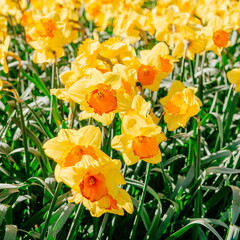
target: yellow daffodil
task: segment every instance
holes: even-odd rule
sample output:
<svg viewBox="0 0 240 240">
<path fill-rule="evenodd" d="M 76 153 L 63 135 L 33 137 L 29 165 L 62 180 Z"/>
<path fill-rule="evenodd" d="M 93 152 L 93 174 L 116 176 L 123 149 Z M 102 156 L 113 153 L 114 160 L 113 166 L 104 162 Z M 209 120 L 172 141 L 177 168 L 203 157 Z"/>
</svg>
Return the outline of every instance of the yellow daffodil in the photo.
<svg viewBox="0 0 240 240">
<path fill-rule="evenodd" d="M 5 17 L 0 16 L 0 42 L 3 42 L 5 38 L 7 35 L 7 18 Z"/>
<path fill-rule="evenodd" d="M 129 58 L 135 57 L 136 55 L 134 48 L 127 43 L 126 39 L 122 40 L 121 39 L 120 37 L 112 37 L 102 43 L 100 49 L 99 54 L 103 57 L 111 60 L 112 64 L 116 64 L 118 63 L 126 65 L 128 64 Z"/>
<path fill-rule="evenodd" d="M 1 0 L 0 3 L 0 15 L 7 16 L 11 16 L 11 24 L 17 25 L 16 24 L 20 23 L 22 17 L 22 13 L 27 7 L 27 0 L 18 0 L 20 1 L 12 0 Z"/>
<path fill-rule="evenodd" d="M 146 120 L 139 116 L 134 114 L 125 115 L 122 122 L 122 135 L 115 136 L 112 141 L 112 148 L 122 152 L 123 158 L 127 165 L 131 165 L 136 163 L 141 160 L 151 163 L 155 164 L 161 161 L 162 157 L 160 152 L 159 145 L 162 141 L 166 141 L 166 138 L 160 127 L 155 124 L 149 124 Z"/>
<path fill-rule="evenodd" d="M 232 24 L 233 25 L 235 30 L 238 30 L 239 34 L 240 32 L 240 2 L 232 2 L 232 3 L 229 9 L 230 9 L 229 18 L 230 16 L 230 24 Z"/>
<path fill-rule="evenodd" d="M 150 113 L 151 106 L 151 102 L 146 102 L 144 98 L 142 96 L 136 95 L 135 96 L 133 99 L 131 109 L 130 109 L 124 113 L 120 113 L 119 115 L 121 119 L 128 115 L 137 115 L 145 120 L 147 123 L 152 124 L 154 123 L 152 118 L 151 117 L 149 113 Z"/>
<path fill-rule="evenodd" d="M 157 69 L 161 72 L 160 77 L 162 79 L 167 77 L 170 72 L 172 72 L 172 71 L 174 67 L 174 62 L 176 62 L 179 60 L 169 55 L 169 49 L 167 45 L 165 43 L 161 42 L 157 44 L 150 50 L 144 50 L 140 52 L 140 56 L 141 54 L 142 58 L 146 58 L 155 65 Z"/>
<path fill-rule="evenodd" d="M 131 65 L 132 57 L 136 57 L 134 49 L 128 44 L 117 37 L 111 38 L 101 44 L 100 43 L 97 35 L 94 33 L 94 39 L 87 39 L 80 45 L 77 58 L 75 60 L 71 65 L 71 70 L 65 72 L 60 75 L 60 78 L 65 87 L 64 89 L 51 89 L 51 93 L 55 95 L 59 98 L 65 101 L 70 101 L 70 96 L 68 96 L 68 90 L 74 83 L 83 78 L 89 78 L 90 68 L 94 68 L 103 73 L 108 72 L 112 70 L 117 73 L 119 73 L 122 79 L 122 85 L 121 89 L 123 92 L 123 94 L 129 94 L 133 98 L 136 93 L 134 89 L 135 85 L 137 81 L 136 72 L 134 69 L 130 69 L 122 64 Z"/>
<path fill-rule="evenodd" d="M 71 23 L 70 25 L 66 22 L 61 22 L 60 15 L 55 12 L 52 12 L 47 15 L 34 15 L 33 18 L 34 24 L 31 24 L 29 28 L 25 28 L 28 43 L 32 46 L 35 50 L 33 58 L 33 61 L 37 63 L 54 62 L 58 58 L 62 57 L 64 54 L 63 46 L 68 43 L 75 40 L 78 36 L 78 31 L 73 31 Z"/>
<path fill-rule="evenodd" d="M 45 150 L 46 155 L 56 161 L 57 165 L 55 169 L 55 176 L 57 181 L 60 182 L 61 180 L 61 169 L 74 166 L 82 161 L 82 157 L 86 155 L 90 156 L 97 161 L 106 161 L 109 157 L 100 150 L 100 146 L 102 137 L 100 129 L 96 127 L 92 126 L 86 126 L 79 130 L 63 129 L 58 133 L 58 136 L 47 141 L 43 146 Z"/>
<path fill-rule="evenodd" d="M 141 18 L 138 13 L 137 13 L 131 9 L 128 11 L 126 11 L 118 15 L 118 17 L 114 19 L 114 26 L 113 33 L 118 36 L 120 36 L 126 38 L 129 42 L 130 44 L 134 44 L 136 41 L 141 39 L 141 34 L 143 31 L 141 23 Z"/>
<path fill-rule="evenodd" d="M 92 117 L 98 121 L 108 126 L 112 121 L 115 115 L 115 113 L 128 110 L 131 105 L 131 98 L 121 94 L 119 91 L 122 83 L 119 73 L 111 72 L 103 74 L 99 71 L 95 69 L 92 69 L 89 78 L 83 79 L 75 83 L 69 88 L 68 93 L 71 98 L 76 102 L 80 104 L 81 109 L 85 111 L 81 112 L 80 120 Z"/>
<path fill-rule="evenodd" d="M 199 31 L 197 31 L 192 28 L 188 26 L 182 26 L 180 29 L 179 33 L 175 33 L 173 37 L 175 43 L 175 47 L 173 51 L 173 55 L 179 58 L 183 57 L 184 55 L 184 51 L 186 51 L 186 55 L 189 59 L 193 60 L 195 56 L 195 54 L 201 54 L 204 52 L 207 42 L 205 35 Z"/>
<path fill-rule="evenodd" d="M 167 96 L 161 99 L 160 102 L 162 105 L 165 113 L 164 118 L 165 122 L 167 123 L 167 127 L 169 131 L 173 131 L 179 127 L 183 127 L 184 128 L 190 118 L 198 114 L 202 105 L 202 103 L 199 98 L 195 96 L 197 89 L 192 87 L 185 88 L 184 84 L 182 82 L 178 81 L 174 81 L 171 86 Z"/>
<path fill-rule="evenodd" d="M 165 41 L 171 48 L 173 45 L 173 33 L 178 32 L 180 27 L 181 26 L 187 24 L 189 17 L 186 13 L 182 13 L 177 10 L 177 9 L 173 7 L 169 7 L 169 8 L 163 10 L 163 15 L 161 16 L 156 16 L 154 19 L 154 23 L 156 30 L 155 38 L 159 41 Z"/>
<path fill-rule="evenodd" d="M 203 32 L 206 36 L 208 41 L 207 43 L 206 50 L 208 51 L 212 50 L 213 52 L 219 56 L 220 56 L 223 49 L 224 48 L 229 47 L 231 43 L 230 42 L 230 35 L 229 35 L 233 28 L 233 26 L 229 25 L 224 25 L 223 21 L 220 17 L 216 16 L 213 16 L 209 21 L 206 27 L 203 28 Z"/>
<path fill-rule="evenodd" d="M 137 79 L 137 73 L 135 69 L 130 69 L 125 66 L 121 64 L 115 64 L 113 68 L 113 72 L 115 72 L 119 74 L 121 78 L 122 82 L 122 84 L 119 90 L 122 94 L 126 96 L 126 98 L 129 98 L 133 99 L 136 94 L 136 90 L 135 90 Z"/>
<path fill-rule="evenodd" d="M 6 36 L 6 38 L 5 38 L 3 43 L 0 43 L 0 62 L 3 66 L 4 68 L 4 72 L 7 73 L 8 73 L 9 70 L 7 62 L 7 55 L 10 42 L 10 36 Z"/>
<path fill-rule="evenodd" d="M 240 68 L 236 68 L 238 69 L 233 69 L 227 73 L 227 77 L 230 83 L 235 84 L 236 86 L 235 90 L 236 92 L 240 92 Z"/>
<path fill-rule="evenodd" d="M 174 66 L 174 62 L 178 60 L 173 57 L 169 55 L 169 50 L 166 44 L 162 43 L 158 43 L 155 47 L 152 48 L 152 50 L 144 50 L 140 52 L 141 58 L 135 68 L 137 69 L 138 80 L 142 85 L 143 88 L 146 88 L 152 91 L 158 91 L 160 83 L 163 78 L 167 77 L 169 73 L 173 70 Z"/>
<path fill-rule="evenodd" d="M 125 181 L 120 171 L 121 167 L 121 162 L 118 160 L 113 160 L 103 163 L 96 161 L 90 156 L 83 156 L 84 162 L 86 164 L 79 165 L 73 168 L 68 168 L 62 169 L 61 173 L 61 177 L 66 184 L 72 188 L 73 196 L 69 200 L 73 202 L 79 203 L 81 200 L 85 207 L 89 210 L 92 216 L 96 217 L 100 217 L 102 214 L 107 212 L 120 215 L 124 215 L 124 208 L 130 215 L 133 211 L 133 205 L 130 197 L 128 193 L 124 190 L 118 187 L 121 184 L 125 184 Z"/>
</svg>

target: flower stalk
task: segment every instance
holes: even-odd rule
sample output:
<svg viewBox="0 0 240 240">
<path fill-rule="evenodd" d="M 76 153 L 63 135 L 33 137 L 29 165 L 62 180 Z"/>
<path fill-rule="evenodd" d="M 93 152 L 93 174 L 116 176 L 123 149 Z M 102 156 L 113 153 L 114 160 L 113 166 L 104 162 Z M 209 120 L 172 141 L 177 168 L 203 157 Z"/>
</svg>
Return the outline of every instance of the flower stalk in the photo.
<svg viewBox="0 0 240 240">
<path fill-rule="evenodd" d="M 58 183 L 53 197 L 51 202 L 50 205 L 48 213 L 44 223 L 43 229 L 40 236 L 39 240 L 44 240 L 45 235 L 47 231 L 48 225 L 49 223 L 54 210 L 58 196 L 60 192 L 62 186 L 62 182 Z"/>
<path fill-rule="evenodd" d="M 137 210 L 137 214 L 134 220 L 133 227 L 132 231 L 131 231 L 129 239 L 131 240 L 134 239 L 137 229 L 140 218 L 140 214 L 144 203 L 145 195 L 146 197 L 147 188 L 150 177 L 151 168 L 151 164 L 149 163 L 147 163 L 146 170 L 146 176 L 144 185 L 142 193 Z"/>
</svg>

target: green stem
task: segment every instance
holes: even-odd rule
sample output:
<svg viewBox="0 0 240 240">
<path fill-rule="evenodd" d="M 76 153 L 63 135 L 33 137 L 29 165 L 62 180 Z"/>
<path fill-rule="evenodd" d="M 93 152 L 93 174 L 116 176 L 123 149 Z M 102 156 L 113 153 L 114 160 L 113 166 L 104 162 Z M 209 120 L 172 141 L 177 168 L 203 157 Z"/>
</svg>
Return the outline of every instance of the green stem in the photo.
<svg viewBox="0 0 240 240">
<path fill-rule="evenodd" d="M 196 82 L 194 70 L 194 65 L 192 60 L 189 60 L 190 71 L 192 76 L 193 84 L 196 84 Z"/>
<path fill-rule="evenodd" d="M 56 97 L 52 94 L 51 94 L 50 109 L 50 116 L 49 123 L 51 126 L 52 128 L 53 120 L 53 107 L 54 97 Z M 52 66 L 52 72 L 51 85 L 51 89 L 53 89 L 55 85 L 54 82 L 55 84 L 55 63 L 53 63 Z"/>
<path fill-rule="evenodd" d="M 112 219 L 112 222 L 109 235 L 108 238 L 108 239 L 112 239 L 113 234 L 116 227 L 117 219 L 118 215 L 114 215 Z M 128 165 L 124 164 L 123 173 L 122 172 L 124 179 L 127 171 L 127 166 Z M 120 188 L 123 188 L 123 185 L 120 185 Z"/>
<path fill-rule="evenodd" d="M 102 223 L 100 227 L 100 229 L 96 240 L 101 240 L 104 230 L 106 226 L 109 215 L 109 213 L 105 213 Z"/>
<path fill-rule="evenodd" d="M 200 154 L 201 144 L 201 133 L 200 124 L 200 120 L 199 116 L 195 117 L 198 126 L 197 141 L 197 151 L 196 158 L 194 158 L 194 175 L 195 183 L 197 182 L 199 177 L 200 177 L 201 158 Z M 200 185 L 199 188 L 196 194 L 196 196 L 194 200 L 194 218 L 201 218 L 202 208 L 202 190 Z M 199 238 L 199 231 L 200 231 L 198 226 L 197 226 L 193 228 L 193 238 L 194 240 L 198 240 Z"/>
<path fill-rule="evenodd" d="M 57 186 L 53 197 L 51 202 L 47 216 L 45 220 L 45 221 L 42 232 L 41 233 L 39 240 L 43 240 L 45 236 L 48 226 L 50 220 L 53 212 L 54 210 L 55 205 L 59 194 L 62 186 L 62 182 L 59 182 Z"/>
<path fill-rule="evenodd" d="M 184 43 L 184 52 L 181 65 L 181 74 L 180 81 L 183 82 L 184 78 L 185 67 L 185 63 L 186 55 L 189 44 L 188 40 L 187 42 L 186 40 Z"/>
<path fill-rule="evenodd" d="M 200 122 L 200 118 L 198 117 L 194 118 L 197 120 L 198 125 L 197 142 L 197 152 L 194 164 L 194 173 L 195 181 L 196 183 L 199 177 L 200 177 L 201 165 L 201 133 Z M 197 193 L 196 198 L 194 204 L 194 217 L 199 218 L 201 217 L 201 213 L 202 213 L 201 209 L 202 203 L 202 199 L 201 188 L 200 188 Z"/>
<path fill-rule="evenodd" d="M 205 51 L 202 57 L 201 68 L 201 74 L 199 78 L 199 83 L 198 92 L 198 96 L 199 98 L 202 102 L 203 104 L 203 86 L 204 78 L 204 74 L 203 70 L 206 56 L 206 51 Z"/>
<path fill-rule="evenodd" d="M 22 108 L 22 104 L 21 101 L 18 101 L 20 115 L 21 127 L 23 139 L 24 149 L 25 153 L 26 165 L 26 177 L 29 178 L 30 176 L 30 155 L 29 155 L 27 139 L 26 128 L 25 124 L 24 119 Z"/>
<path fill-rule="evenodd" d="M 169 182 L 166 176 L 164 168 L 162 161 L 159 163 L 159 164 L 161 168 L 163 179 L 167 190 L 169 197 L 171 194 L 171 190 L 169 184 Z"/>
<path fill-rule="evenodd" d="M 81 217 L 84 211 L 84 206 L 81 201 L 81 203 L 79 203 L 77 210 L 72 223 L 66 239 L 66 240 L 70 240 L 75 239 L 73 238 L 75 233 L 77 232 L 77 228 L 78 228 L 80 223 Z"/>
<path fill-rule="evenodd" d="M 137 210 L 137 214 L 134 220 L 133 227 L 133 228 L 130 234 L 129 240 L 130 240 L 134 239 L 137 229 L 138 224 L 140 219 L 140 215 L 144 201 L 146 195 L 148 183 L 150 178 L 151 164 L 152 163 L 147 163 L 146 170 L 146 176 L 144 185 L 143 190 L 139 203 Z"/>
<path fill-rule="evenodd" d="M 199 116 L 198 118 L 197 116 L 196 119 L 198 124 L 197 143 L 197 153 L 196 157 L 195 170 L 195 180 L 196 182 L 199 177 L 200 175 L 200 159 L 201 161 L 200 156 L 201 140 L 200 141 L 201 135 L 200 120 Z"/>
<path fill-rule="evenodd" d="M 228 140 L 229 137 L 231 132 L 230 129 L 231 123 L 232 125 L 233 115 L 235 114 L 236 108 L 237 108 L 240 97 L 240 93 L 239 92 L 235 94 L 233 98 L 232 103 L 228 112 L 228 115 L 226 120 L 226 124 L 224 128 L 224 139 L 225 141 Z"/>
</svg>

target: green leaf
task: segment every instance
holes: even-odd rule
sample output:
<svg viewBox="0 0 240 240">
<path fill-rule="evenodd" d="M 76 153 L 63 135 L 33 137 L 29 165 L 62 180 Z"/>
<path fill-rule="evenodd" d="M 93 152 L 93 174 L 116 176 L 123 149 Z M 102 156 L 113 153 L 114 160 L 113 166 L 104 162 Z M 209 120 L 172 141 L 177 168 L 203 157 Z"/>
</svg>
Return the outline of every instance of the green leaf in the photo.
<svg viewBox="0 0 240 240">
<path fill-rule="evenodd" d="M 44 95 L 48 97 L 50 100 L 51 96 L 50 98 L 50 93 L 48 89 L 45 85 L 43 81 L 37 76 L 38 75 L 34 73 L 32 78 L 29 74 L 24 71 L 22 71 L 23 75 L 30 81 L 34 83 L 37 88 L 42 91 Z"/>
<path fill-rule="evenodd" d="M 178 221 L 179 224 L 188 224 L 189 222 L 193 222 L 197 220 L 203 220 L 207 222 L 212 225 L 218 225 L 223 227 L 227 229 L 228 229 L 228 225 L 225 223 L 217 219 L 207 218 L 191 218 L 189 219 Z"/>
<path fill-rule="evenodd" d="M 220 138 L 220 148 L 222 148 L 223 144 L 223 137 L 224 133 L 223 129 L 223 125 L 222 121 L 221 116 L 220 114 L 211 112 L 211 114 L 215 117 L 217 121 L 219 134 Z"/>
<path fill-rule="evenodd" d="M 219 234 L 210 224 L 203 220 L 199 220 L 192 222 L 182 228 L 167 238 L 165 239 L 168 240 L 174 240 L 178 238 L 184 234 L 184 233 L 190 229 L 195 225 L 201 225 L 209 229 L 219 240 L 223 240 L 223 239 Z"/>
<path fill-rule="evenodd" d="M 236 169 L 221 167 L 210 167 L 205 170 L 206 172 L 206 174 L 215 173 L 215 174 L 219 173 L 224 174 L 239 174 L 240 172 L 240 170 Z"/>
<path fill-rule="evenodd" d="M 65 207 L 60 209 L 59 211 L 61 215 L 59 216 L 57 220 L 53 226 L 51 231 L 48 232 L 48 236 L 47 239 L 49 240 L 53 240 L 57 239 L 57 235 L 61 230 L 68 219 L 73 210 L 75 206 L 75 204 L 68 203 Z"/>
<path fill-rule="evenodd" d="M 46 135 L 47 136 L 50 138 L 51 138 L 55 137 L 53 135 L 45 125 L 42 121 L 32 109 L 25 101 L 24 103 L 33 115 L 40 127 L 42 128 Z"/>
<path fill-rule="evenodd" d="M 240 189 L 238 187 L 234 186 L 230 186 L 232 185 L 228 186 L 231 187 L 233 194 L 233 200 L 231 212 L 231 223 L 232 225 L 236 224 L 238 218 L 240 213 Z"/>
<path fill-rule="evenodd" d="M 140 215 L 146 230 L 147 232 L 150 229 L 151 223 L 150 219 L 145 207 L 143 205 L 140 213 Z M 139 201 L 138 200 L 132 197 L 131 197 L 133 204 L 137 210 L 139 203 Z"/>
<path fill-rule="evenodd" d="M 206 156 L 202 158 L 201 159 L 201 165 L 204 166 L 208 165 L 208 164 L 213 162 L 214 160 L 222 158 L 222 160 L 232 155 L 231 151 L 227 150 L 222 150 L 215 153 L 211 153 L 213 154 Z"/>
<path fill-rule="evenodd" d="M 240 228 L 238 226 L 234 225 L 230 225 L 229 229 L 228 230 L 227 239 L 225 240 L 239 240 Z"/>
<path fill-rule="evenodd" d="M 6 225 L 6 229 L 4 239 L 2 240 L 14 240 L 16 239 L 17 231 L 17 226 L 15 225 Z"/>
<path fill-rule="evenodd" d="M 150 226 L 144 238 L 144 240 L 151 239 L 152 239 L 153 234 L 156 233 L 156 230 L 160 222 L 161 218 L 161 214 L 162 210 L 161 211 L 162 206 L 158 204 L 155 212 L 154 217 Z"/>
<path fill-rule="evenodd" d="M 37 137 L 30 129 L 26 128 L 26 132 L 28 137 L 33 141 L 38 149 L 42 159 L 43 159 L 43 161 L 49 173 L 52 173 L 52 169 L 50 163 L 49 165 L 49 161 L 42 147 L 42 143 L 41 142 Z M 18 119 L 14 118 L 13 119 L 14 123 L 19 127 L 21 127 L 21 124 Z"/>
<path fill-rule="evenodd" d="M 0 204 L 0 227 L 4 219 L 8 209 L 10 206 L 5 204 Z"/>
<path fill-rule="evenodd" d="M 225 141 L 228 139 L 231 132 L 231 125 L 234 113 L 235 113 L 236 109 L 236 108 L 238 105 L 239 100 L 240 96 L 240 93 L 239 92 L 234 95 L 232 103 L 226 119 L 225 120 L 226 123 L 224 129 L 224 137 Z"/>
<path fill-rule="evenodd" d="M 170 206 L 167 211 L 164 215 L 164 218 L 162 220 L 160 225 L 157 230 L 155 234 L 155 236 L 157 240 L 161 239 L 161 237 L 163 234 L 167 229 L 171 223 L 172 217 L 173 219 L 175 212 L 176 214 L 175 208 L 172 206 Z"/>
<path fill-rule="evenodd" d="M 144 183 L 141 182 L 133 179 L 126 178 L 125 181 L 126 179 L 126 183 L 130 183 L 129 184 L 140 188 L 143 189 Z M 151 187 L 147 186 L 147 192 L 150 193 L 161 205 L 161 201 L 158 195 Z"/>
</svg>

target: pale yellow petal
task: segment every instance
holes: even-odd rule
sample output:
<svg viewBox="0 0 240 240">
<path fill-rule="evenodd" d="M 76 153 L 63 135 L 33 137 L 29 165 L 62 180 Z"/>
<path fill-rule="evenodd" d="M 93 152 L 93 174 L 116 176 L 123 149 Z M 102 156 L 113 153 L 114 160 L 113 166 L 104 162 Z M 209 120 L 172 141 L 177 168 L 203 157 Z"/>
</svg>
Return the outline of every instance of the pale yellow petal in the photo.
<svg viewBox="0 0 240 240">
<path fill-rule="evenodd" d="M 119 89 L 121 86 L 121 79 L 119 74 L 115 72 L 108 72 L 104 74 L 104 84 L 109 85 L 111 85 L 111 88 L 114 89 Z"/>
<path fill-rule="evenodd" d="M 118 195 L 117 197 L 118 205 L 122 208 L 126 210 L 129 214 L 132 214 L 134 210 L 131 198 L 129 194 L 124 190 L 123 189 L 119 189 Z"/>
<path fill-rule="evenodd" d="M 178 81 L 174 81 L 171 86 L 167 96 L 161 99 L 160 102 L 163 106 L 166 106 L 169 99 L 177 92 L 182 92 L 185 88 L 184 84 L 182 82 Z"/>
<path fill-rule="evenodd" d="M 57 162 L 58 162 L 62 155 L 64 151 L 70 147 L 70 142 L 63 142 L 65 143 L 59 142 L 59 141 L 57 137 L 54 138 L 49 140 L 43 145 L 44 150 L 46 155 L 51 158 Z"/>
<path fill-rule="evenodd" d="M 93 118 L 98 121 L 105 125 L 110 125 L 112 122 L 115 116 L 115 113 L 111 113 L 113 112 L 106 114 L 107 113 L 103 113 L 102 116 L 98 115 L 99 114 L 94 114 Z"/>
<path fill-rule="evenodd" d="M 102 134 L 99 128 L 92 125 L 83 127 L 79 130 L 78 131 L 79 138 L 78 143 L 79 145 L 88 146 L 90 145 L 91 146 L 98 148 L 100 148 L 102 138 Z"/>
<path fill-rule="evenodd" d="M 151 102 L 146 102 L 144 98 L 139 95 L 136 95 L 133 100 L 132 104 L 132 108 L 144 116 L 146 116 L 148 112 L 149 113 L 151 106 Z"/>
<path fill-rule="evenodd" d="M 65 142 L 69 144 L 69 142 L 74 143 L 72 144 L 77 144 L 79 140 L 79 134 L 77 130 L 69 129 L 61 129 L 58 134 L 58 141 L 61 142 Z"/>
<path fill-rule="evenodd" d="M 86 95 L 89 93 L 89 89 L 90 83 L 88 79 L 81 79 L 75 83 L 68 89 L 68 93 L 69 95 L 75 102 L 80 103 L 84 100 L 85 100 Z"/>
<path fill-rule="evenodd" d="M 237 85 L 240 84 L 240 68 L 236 68 L 238 69 L 234 69 L 230 71 L 227 73 L 227 77 L 230 83 L 237 84 Z"/>
<path fill-rule="evenodd" d="M 79 185 L 81 180 L 81 176 L 75 171 L 73 167 L 65 167 L 67 168 L 62 168 L 60 171 L 59 176 L 62 181 L 71 188 L 77 192 L 81 192 L 80 191 Z"/>
<path fill-rule="evenodd" d="M 123 150 L 124 152 L 124 149 L 128 148 L 129 145 L 131 148 L 131 145 L 133 137 L 131 135 L 127 134 L 122 134 L 124 135 L 119 135 L 115 136 L 112 140 L 111 145 L 112 148 L 122 152 Z"/>
</svg>

